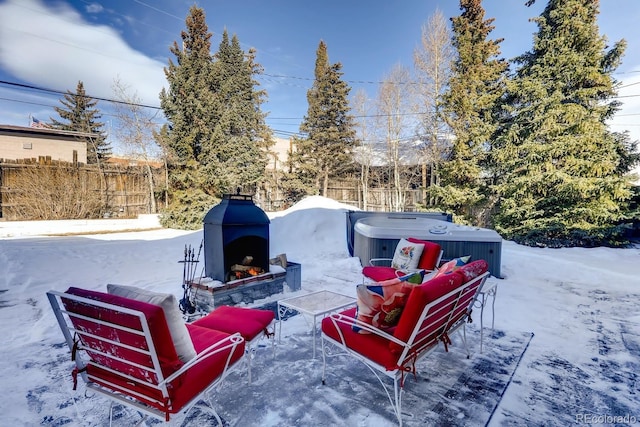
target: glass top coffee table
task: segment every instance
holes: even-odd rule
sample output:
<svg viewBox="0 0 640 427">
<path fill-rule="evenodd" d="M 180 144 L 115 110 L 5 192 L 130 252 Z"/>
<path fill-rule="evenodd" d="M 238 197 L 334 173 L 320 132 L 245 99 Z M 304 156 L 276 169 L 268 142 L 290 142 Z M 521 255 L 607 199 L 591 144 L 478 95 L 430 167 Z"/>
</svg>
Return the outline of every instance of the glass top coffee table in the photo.
<svg viewBox="0 0 640 427">
<path fill-rule="evenodd" d="M 279 334 L 278 341 L 280 343 L 282 323 L 282 319 L 288 311 L 296 311 L 313 317 L 313 357 L 315 360 L 316 346 L 316 323 L 319 316 L 323 317 L 331 313 L 351 306 L 356 304 L 356 299 L 352 297 L 338 293 L 326 290 L 319 291 L 300 296 L 285 299 L 277 301 L 278 311 Z"/>
</svg>

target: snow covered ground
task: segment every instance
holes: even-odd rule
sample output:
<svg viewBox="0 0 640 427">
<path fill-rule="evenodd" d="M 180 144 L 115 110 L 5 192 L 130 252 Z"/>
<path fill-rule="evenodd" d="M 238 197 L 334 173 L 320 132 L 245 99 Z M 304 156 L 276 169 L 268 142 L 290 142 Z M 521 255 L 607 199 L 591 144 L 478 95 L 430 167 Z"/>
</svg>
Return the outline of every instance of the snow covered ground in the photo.
<svg viewBox="0 0 640 427">
<path fill-rule="evenodd" d="M 489 279 L 498 284 L 494 334 L 485 329 L 485 351 L 478 353 L 478 318 L 468 331 L 476 343 L 472 357 L 466 360 L 456 340 L 449 354 L 439 349 L 419 364 L 419 379 L 408 378 L 403 406 L 406 426 L 439 425 L 566 425 L 577 424 L 622 425 L 640 422 L 640 248 L 549 249 L 524 247 L 505 240 L 502 253 L 502 279 Z M 108 401 L 98 397 L 84 398 L 82 387 L 72 392 L 69 353 L 44 293 L 50 289 L 65 290 L 71 285 L 105 291 L 107 283 L 119 283 L 181 295 L 182 268 L 179 263 L 186 245 L 199 246 L 203 231 L 158 230 L 87 235 L 41 236 L 48 234 L 63 234 L 60 223 L 51 223 L 51 232 L 41 225 L 37 232 L 11 231 L 6 221 L 0 235 L 0 321 L 5 331 L 0 349 L 0 372 L 2 395 L 0 402 L 0 426 L 108 425 Z M 321 359 L 312 360 L 309 320 L 300 315 L 283 322 L 283 336 L 274 360 L 269 351 L 259 351 L 254 364 L 254 384 L 247 386 L 244 377 L 231 377 L 214 402 L 226 424 L 241 426 L 391 426 L 396 424 L 385 394 L 367 370 L 347 360 L 339 362 L 329 370 L 327 385 L 320 385 Z M 344 212 L 351 207 L 320 197 L 309 197 L 288 210 L 270 214 L 270 254 L 286 253 L 289 260 L 302 264 L 302 293 L 325 288 L 355 296 L 355 283 L 362 283 L 360 260 L 348 256 Z M 194 409 L 186 425 L 211 425 L 213 418 Z M 135 421 L 135 413 L 121 410 L 116 421 L 126 426 Z M 266 304 L 296 294 L 287 292 L 254 304 Z M 485 309 L 485 326 L 491 321 Z"/>
</svg>

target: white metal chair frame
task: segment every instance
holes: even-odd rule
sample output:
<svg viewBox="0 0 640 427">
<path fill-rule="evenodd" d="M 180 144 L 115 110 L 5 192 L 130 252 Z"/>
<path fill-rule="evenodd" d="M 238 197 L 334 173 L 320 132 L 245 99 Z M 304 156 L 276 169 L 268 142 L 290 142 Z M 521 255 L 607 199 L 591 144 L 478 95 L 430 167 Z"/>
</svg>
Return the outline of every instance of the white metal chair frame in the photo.
<svg viewBox="0 0 640 427">
<path fill-rule="evenodd" d="M 75 365 L 87 388 L 102 394 L 108 398 L 139 411 L 144 417 L 151 416 L 162 421 L 169 421 L 170 414 L 136 400 L 133 396 L 137 395 L 147 400 L 154 400 L 130 389 L 99 379 L 102 382 L 128 395 L 119 393 L 94 382 L 94 377 L 86 373 L 86 366 L 91 365 L 136 382 L 140 380 L 96 363 L 82 350 L 89 350 L 104 357 L 148 371 L 158 379 L 157 384 L 148 383 L 147 386 L 159 390 L 164 398 L 168 398 L 167 385 L 190 369 L 216 354 L 231 349 L 222 373 L 208 386 L 183 407 L 180 413 L 185 416 L 200 398 L 205 398 L 219 425 L 223 422 L 205 395 L 220 384 L 240 363 L 242 358 L 231 364 L 231 359 L 236 347 L 245 340 L 238 334 L 234 334 L 209 346 L 171 375 L 165 378 L 161 368 L 149 327 L 144 313 L 124 307 L 56 291 L 48 291 L 47 295 L 70 351 L 75 352 Z M 138 317 L 142 326 L 140 330 L 129 328 L 113 323 L 67 311 L 62 303 L 61 298 L 106 309 L 118 311 L 129 315 Z M 75 328 L 71 320 L 73 318 L 83 319 L 112 328 L 143 336 L 148 347 L 148 351 L 93 335 Z M 148 355 L 152 359 L 153 369 L 114 356 L 99 349 L 85 346 L 84 336 L 106 341 L 114 346 Z M 74 335 L 79 336 L 79 346 L 74 339 Z"/>
<path fill-rule="evenodd" d="M 467 343 L 465 325 L 469 322 L 472 308 L 490 272 L 486 272 L 481 275 L 461 285 L 450 292 L 425 306 L 408 340 L 404 342 L 382 330 L 360 321 L 351 316 L 346 316 L 338 313 L 332 314 L 330 318 L 340 337 L 340 342 L 322 332 L 322 348 L 323 360 L 322 383 L 326 383 L 326 373 L 327 357 L 346 355 L 351 356 L 363 363 L 375 376 L 384 388 L 400 426 L 402 426 L 401 408 L 402 404 L 402 392 L 404 388 L 404 376 L 406 372 L 416 372 L 411 368 L 420 360 L 436 348 L 441 340 L 447 347 L 448 337 L 451 333 L 462 330 L 461 338 L 468 358 L 470 353 Z M 402 346 L 403 350 L 398 359 L 397 363 L 398 369 L 390 370 L 352 349 L 347 344 L 341 330 L 337 327 L 338 323 L 350 325 L 356 325 L 372 334 Z M 432 326 L 441 323 L 443 319 L 447 319 L 437 336 L 433 339 L 426 341 L 427 336 L 418 341 L 418 335 Z M 460 307 L 459 302 L 471 293 L 475 293 L 466 307 L 464 315 L 454 322 L 450 324 L 452 318 Z M 444 307 L 437 308 L 438 304 L 454 296 L 455 298 L 449 311 L 444 311 Z M 388 387 L 383 380 L 383 376 L 393 379 L 394 398 L 392 398 Z M 332 355 L 330 348 L 325 346 L 325 341 L 341 351 Z M 478 286 L 473 288 L 479 282 Z"/>
<path fill-rule="evenodd" d="M 258 345 L 258 343 L 264 339 L 271 340 L 272 356 L 275 360 L 276 353 L 275 340 L 275 319 L 270 322 L 265 329 L 250 341 L 245 340 L 245 350 L 247 367 L 248 379 L 248 384 L 252 384 L 252 360 L 255 356 Z M 268 330 L 272 327 L 272 332 Z"/>
</svg>

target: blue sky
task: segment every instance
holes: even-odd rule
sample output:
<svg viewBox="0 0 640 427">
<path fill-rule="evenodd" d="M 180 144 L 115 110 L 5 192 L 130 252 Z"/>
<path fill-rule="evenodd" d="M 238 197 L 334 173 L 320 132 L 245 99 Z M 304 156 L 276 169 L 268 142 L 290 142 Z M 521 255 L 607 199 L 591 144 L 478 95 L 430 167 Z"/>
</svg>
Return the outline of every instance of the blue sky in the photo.
<svg viewBox="0 0 640 427">
<path fill-rule="evenodd" d="M 212 50 L 217 50 L 223 28 L 237 35 L 244 49 L 257 48 L 257 60 L 263 65 L 265 74 L 259 78 L 270 99 L 263 109 L 269 112 L 267 123 L 282 137 L 297 131 L 301 119 L 306 112 L 306 92 L 312 83 L 316 49 L 321 38 L 327 43 L 330 62 L 342 62 L 344 78 L 352 88 L 352 95 L 362 87 L 372 99 L 376 95 L 378 84 L 396 63 L 412 68 L 412 52 L 420 42 L 421 30 L 437 8 L 448 18 L 460 14 L 457 0 L 330 0 L 322 1 L 276 0 L 209 1 L 196 3 L 205 10 L 209 30 L 213 33 Z M 184 20 L 193 1 L 155 0 L 70 0 L 66 1 L 32 0 L 0 0 L 0 80 L 62 91 L 73 90 L 81 79 L 89 96 L 114 99 L 112 86 L 116 77 L 131 88 L 146 105 L 159 106 L 158 94 L 166 82 L 163 69 L 170 57 L 169 45 L 180 39 L 180 33 L 185 27 Z M 640 18 L 640 0 L 601 0 L 600 32 L 611 42 L 624 38 L 628 43 L 627 54 L 615 77 L 624 84 L 620 92 L 625 107 L 612 122 L 613 130 L 629 130 L 635 139 L 640 139 L 640 84 L 640 55 L 640 32 L 636 29 Z M 530 50 L 536 26 L 528 19 L 540 14 L 547 1 L 541 0 L 531 8 L 524 7 L 525 0 L 484 0 L 485 16 L 495 18 L 496 29 L 489 36 L 505 39 L 501 46 L 503 57 L 508 59 Z M 0 124 L 28 126 L 30 114 L 42 121 L 56 116 L 52 107 L 58 106 L 61 96 L 0 84 Z M 99 106 L 107 123 L 111 120 L 108 104 L 100 102 Z"/>
</svg>

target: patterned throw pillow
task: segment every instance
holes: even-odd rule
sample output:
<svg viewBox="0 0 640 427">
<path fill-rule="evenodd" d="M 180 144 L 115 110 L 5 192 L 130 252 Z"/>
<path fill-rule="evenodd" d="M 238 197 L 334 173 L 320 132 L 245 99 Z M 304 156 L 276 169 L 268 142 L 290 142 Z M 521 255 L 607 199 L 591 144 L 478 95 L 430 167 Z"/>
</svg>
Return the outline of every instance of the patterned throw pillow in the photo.
<svg viewBox="0 0 640 427">
<path fill-rule="evenodd" d="M 397 278 L 378 283 L 358 284 L 356 288 L 357 298 L 357 305 L 356 318 L 361 321 L 377 328 L 385 329 L 396 325 L 407 300 L 409 294 L 416 284 L 411 282 L 420 283 L 424 272 L 420 271 Z M 364 334 L 370 333 L 354 324 L 353 331 Z"/>
<path fill-rule="evenodd" d="M 470 256 L 465 256 L 463 257 L 455 258 L 447 262 L 441 266 L 435 276 L 436 277 L 443 275 L 450 274 L 457 270 L 468 263 L 470 259 Z"/>
<path fill-rule="evenodd" d="M 394 269 L 407 270 L 416 270 L 424 248 L 424 244 L 410 242 L 404 238 L 399 241 L 394 254 L 391 265 Z"/>
</svg>

